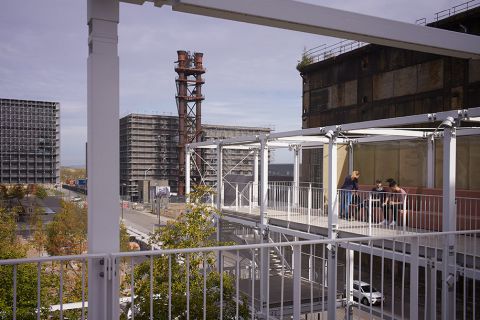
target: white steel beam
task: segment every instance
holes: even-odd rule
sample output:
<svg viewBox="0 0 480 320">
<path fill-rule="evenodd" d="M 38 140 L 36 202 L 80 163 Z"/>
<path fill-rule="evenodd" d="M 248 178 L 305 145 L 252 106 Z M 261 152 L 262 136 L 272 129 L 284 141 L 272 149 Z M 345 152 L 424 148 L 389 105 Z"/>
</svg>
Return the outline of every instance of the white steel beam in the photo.
<svg viewBox="0 0 480 320">
<path fill-rule="evenodd" d="M 120 214 L 119 201 L 119 141 L 118 137 L 119 127 L 119 73 L 118 40 L 119 4 L 117 0 L 87 0 L 87 15 L 89 30 L 88 44 L 89 48 L 87 63 L 87 125 L 88 155 L 87 161 L 88 169 L 88 253 L 110 253 L 119 251 L 119 218 Z M 111 270 L 117 266 L 104 260 L 90 259 L 88 273 L 88 284 L 89 318 L 96 319 L 118 319 L 119 315 L 118 305 L 119 283 L 116 270 Z"/>
<path fill-rule="evenodd" d="M 392 20 L 311 4 L 289 0 L 173 0 L 172 4 L 173 10 L 200 15 L 285 29 L 340 38 L 348 39 L 411 50 L 462 58 L 480 58 L 480 41 L 478 36 L 429 27 Z"/>
<path fill-rule="evenodd" d="M 397 129 L 383 129 L 371 128 L 373 129 L 368 129 L 350 130 L 342 133 L 351 134 L 374 135 L 383 135 L 398 136 L 413 137 L 417 137 L 421 138 L 425 137 L 425 133 L 422 131 L 407 130 Z"/>
</svg>

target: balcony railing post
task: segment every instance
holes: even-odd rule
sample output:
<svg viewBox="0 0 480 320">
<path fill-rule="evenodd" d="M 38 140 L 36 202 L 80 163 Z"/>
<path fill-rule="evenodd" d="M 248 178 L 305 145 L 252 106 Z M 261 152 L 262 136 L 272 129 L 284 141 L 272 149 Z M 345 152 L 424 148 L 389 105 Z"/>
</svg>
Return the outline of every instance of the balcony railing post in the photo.
<svg viewBox="0 0 480 320">
<path fill-rule="evenodd" d="M 291 188 L 289 187 L 287 187 L 287 216 L 287 220 L 290 220 L 291 214 Z"/>
<path fill-rule="evenodd" d="M 419 279 L 419 240 L 417 237 L 413 237 L 410 242 L 411 249 L 410 280 L 410 319 L 418 319 L 418 293 L 419 289 L 417 284 Z"/>
<path fill-rule="evenodd" d="M 346 313 L 345 320 L 353 320 L 353 291 L 354 269 L 354 250 L 352 250 L 347 247 L 345 251 L 346 255 L 346 284 Z"/>
<path fill-rule="evenodd" d="M 372 193 L 369 193 L 368 206 L 368 217 L 369 233 L 370 237 L 372 234 L 372 200 Z"/>
<path fill-rule="evenodd" d="M 249 212 L 251 215 L 252 211 L 252 185 L 253 184 L 249 183 L 249 192 L 248 190 L 249 194 Z"/>
<path fill-rule="evenodd" d="M 301 310 L 301 246 L 296 244 L 293 248 L 293 320 L 300 320 Z"/>
<path fill-rule="evenodd" d="M 238 183 L 236 183 L 235 186 L 235 205 L 236 211 L 238 211 L 239 203 L 239 196 Z"/>
<path fill-rule="evenodd" d="M 308 192 L 308 200 L 307 198 L 308 204 L 307 203 L 308 208 L 307 210 L 308 218 L 308 224 L 312 223 L 311 222 L 311 218 L 312 202 L 312 187 L 310 182 Z"/>
<path fill-rule="evenodd" d="M 407 199 L 408 198 L 404 197 L 403 202 L 402 208 L 403 208 L 402 222 L 403 226 L 403 230 L 405 233 L 407 226 L 407 214 L 408 216 L 407 207 Z"/>
</svg>

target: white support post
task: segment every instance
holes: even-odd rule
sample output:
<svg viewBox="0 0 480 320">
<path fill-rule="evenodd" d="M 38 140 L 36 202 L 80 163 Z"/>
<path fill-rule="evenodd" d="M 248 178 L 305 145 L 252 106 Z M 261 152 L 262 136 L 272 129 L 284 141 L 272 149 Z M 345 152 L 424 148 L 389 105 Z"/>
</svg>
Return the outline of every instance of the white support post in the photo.
<svg viewBox="0 0 480 320">
<path fill-rule="evenodd" d="M 260 218 L 261 218 L 260 222 L 262 226 L 266 225 L 267 216 L 268 200 L 268 153 L 267 142 L 266 138 L 261 140 L 260 157 L 261 165 L 260 180 L 261 178 L 260 185 L 261 192 L 260 205 Z"/>
<path fill-rule="evenodd" d="M 435 177 L 435 141 L 433 135 L 427 138 L 427 144 L 427 182 L 426 184 L 427 188 L 434 188 L 435 184 L 434 175 Z"/>
<path fill-rule="evenodd" d="M 426 315 L 425 319 L 430 320 L 435 320 L 437 314 L 436 309 L 436 301 L 437 279 L 436 275 L 437 271 L 435 265 L 432 261 L 428 261 L 426 268 L 426 285 L 425 292 L 427 298 L 425 306 L 426 310 L 425 309 Z"/>
<path fill-rule="evenodd" d="M 89 48 L 87 64 L 87 112 L 88 124 L 87 128 L 88 146 L 87 166 L 89 171 L 88 188 L 88 253 L 111 253 L 119 251 L 119 223 L 120 209 L 118 205 L 119 175 L 119 71 L 118 40 L 119 2 L 115 0 L 87 0 L 87 15 L 89 30 L 88 44 Z M 88 278 L 89 319 L 119 319 L 119 307 L 118 303 L 119 287 L 117 264 L 107 259 L 89 259 Z"/>
<path fill-rule="evenodd" d="M 293 192 L 294 190 L 293 197 L 293 203 L 294 207 L 297 207 L 299 202 L 299 197 L 300 177 L 300 167 L 299 154 L 300 148 L 299 146 L 295 146 L 293 150 L 294 152 L 294 166 L 293 175 L 294 173 L 293 182 Z"/>
<path fill-rule="evenodd" d="M 252 211 L 252 184 L 249 184 L 249 212 L 251 215 Z"/>
<path fill-rule="evenodd" d="M 311 224 L 311 220 L 312 202 L 312 187 L 310 182 L 308 192 L 308 197 L 307 202 L 308 200 L 307 207 L 308 223 L 309 225 Z"/>
<path fill-rule="evenodd" d="M 444 128 L 443 177 L 443 232 L 456 231 L 455 191 L 456 187 L 455 175 L 456 173 L 456 130 L 453 126 Z M 447 235 L 444 245 L 443 251 L 442 276 L 442 320 L 455 319 L 454 310 L 455 298 L 454 285 L 456 278 L 455 274 L 451 274 L 449 268 L 454 264 L 455 254 L 455 235 Z"/>
<path fill-rule="evenodd" d="M 293 248 L 293 320 L 300 320 L 301 312 L 301 249 L 300 245 L 294 245 Z"/>
<path fill-rule="evenodd" d="M 222 148 L 221 144 L 218 144 L 217 147 L 217 209 L 220 210 L 222 209 L 223 200 L 224 196 L 223 191 L 223 155 Z"/>
<path fill-rule="evenodd" d="M 337 147 L 336 138 L 330 130 L 329 146 L 328 163 L 328 238 L 334 240 L 337 236 L 338 214 L 337 187 Z M 335 320 L 336 316 L 337 272 L 336 268 L 337 262 L 336 247 L 330 243 L 328 253 L 328 298 L 328 305 L 327 312 L 329 320 Z"/>
<path fill-rule="evenodd" d="M 191 152 L 190 148 L 187 147 L 185 151 L 186 152 L 185 163 L 185 186 L 186 202 L 190 202 L 190 198 L 189 195 L 191 191 L 191 163 L 190 165 L 191 157 Z"/>
<path fill-rule="evenodd" d="M 237 212 L 239 208 L 239 194 L 238 183 L 236 183 L 235 186 L 235 206 Z"/>
<path fill-rule="evenodd" d="M 353 320 L 353 292 L 354 270 L 354 250 L 348 249 L 348 247 L 345 251 L 346 255 L 346 269 L 345 267 L 346 273 L 346 315 L 345 320 Z"/>
<path fill-rule="evenodd" d="M 351 173 L 353 172 L 354 168 L 354 154 L 353 143 L 351 142 L 349 142 L 348 147 L 348 172 Z"/>
<path fill-rule="evenodd" d="M 258 150 L 254 150 L 254 159 L 253 178 L 253 201 L 255 206 L 258 206 L 258 200 L 259 180 L 259 152 Z"/>
<path fill-rule="evenodd" d="M 410 244 L 411 250 L 410 277 L 410 319 L 418 319 L 418 304 L 417 302 L 419 297 L 418 296 L 419 289 L 417 283 L 418 285 L 419 275 L 419 238 L 412 238 Z"/>
<path fill-rule="evenodd" d="M 372 203 L 372 193 L 369 193 L 368 206 L 368 218 L 369 232 L 369 236 L 373 235 L 372 234 L 372 216 L 373 212 Z"/>
<path fill-rule="evenodd" d="M 291 188 L 289 187 L 287 187 L 287 220 L 290 221 L 291 215 Z"/>
<path fill-rule="evenodd" d="M 261 195 L 260 202 L 260 227 L 262 239 L 262 243 L 268 243 L 269 241 L 267 222 L 268 194 L 268 156 L 267 139 L 262 137 L 260 145 L 260 159 L 261 163 L 260 182 Z M 261 248 L 260 251 L 261 256 L 260 257 L 261 270 L 260 275 L 260 300 L 261 312 L 264 306 L 269 301 L 266 301 L 268 287 L 269 267 L 268 269 L 269 249 L 267 248 Z"/>
</svg>

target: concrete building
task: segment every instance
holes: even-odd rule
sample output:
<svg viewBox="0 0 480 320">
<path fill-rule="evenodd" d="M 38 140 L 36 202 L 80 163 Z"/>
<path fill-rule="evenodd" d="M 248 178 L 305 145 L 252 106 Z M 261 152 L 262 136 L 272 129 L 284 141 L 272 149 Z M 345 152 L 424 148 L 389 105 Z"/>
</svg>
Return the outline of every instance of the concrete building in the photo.
<svg viewBox="0 0 480 320">
<path fill-rule="evenodd" d="M 173 193 L 178 191 L 178 174 L 179 162 L 178 153 L 179 133 L 178 128 L 179 122 L 177 116 L 130 114 L 120 119 L 120 194 L 128 197 L 133 200 L 139 201 L 144 199 L 144 194 L 148 191 L 150 186 L 159 185 L 157 186 L 169 185 Z M 224 154 L 224 172 L 233 175 L 252 175 L 254 156 L 247 150 L 226 150 Z M 222 126 L 215 125 L 202 125 L 202 140 L 222 139 L 245 135 L 253 135 L 271 132 L 268 128 Z M 209 165 L 202 161 L 198 165 L 202 166 L 206 183 L 210 184 L 215 180 L 216 154 L 207 149 L 201 156 Z"/>
<path fill-rule="evenodd" d="M 60 104 L 56 102 L 39 101 L 8 99 L 0 99 L 0 183 L 28 183 L 55 184 L 59 182 L 60 176 Z"/>
<path fill-rule="evenodd" d="M 130 196 L 130 199 L 135 200 L 143 199 L 142 195 L 144 190 L 148 190 L 148 186 L 144 186 L 144 181 L 157 181 L 166 180 L 171 188 L 172 192 L 176 192 L 178 184 L 178 117 L 174 116 L 135 114 L 130 114 L 120 119 L 120 194 Z"/>
<path fill-rule="evenodd" d="M 249 176 L 253 176 L 254 160 L 254 153 L 250 150 L 230 150 L 228 149 L 223 151 L 223 174 L 234 175 Z M 216 125 L 202 125 L 202 141 L 225 139 L 242 136 L 252 136 L 260 134 L 267 134 L 271 132 L 271 128 L 255 127 L 229 126 Z M 204 178 L 207 185 L 214 185 L 216 180 L 217 158 L 216 149 L 204 149 L 202 157 L 206 161 L 202 161 L 203 166 Z"/>
<path fill-rule="evenodd" d="M 436 112 L 480 106 L 480 60 L 464 59 L 352 41 L 343 41 L 335 45 L 325 47 L 306 57 L 305 63 L 298 66 L 303 82 L 302 128 L 307 128 Z M 425 164 L 419 163 L 419 159 L 426 157 L 426 144 L 398 141 L 358 147 L 354 147 L 354 167 L 362 172 L 362 181 L 367 184 L 373 183 L 376 178 L 394 177 L 404 185 L 412 185 L 427 186 Z M 462 189 L 480 189 L 478 170 L 473 170 L 478 160 L 480 145 L 477 138 L 463 137 L 459 141 L 458 160 L 460 164 L 458 174 L 462 176 L 458 187 Z M 436 14 L 434 22 L 427 24 L 432 27 L 480 35 L 480 6 L 450 16 L 455 10 L 446 10 Z M 311 151 L 305 150 L 303 154 L 302 176 L 312 178 L 318 183 L 326 182 L 322 174 L 326 169 L 324 165 L 325 154 L 320 150 Z M 434 187 L 440 187 L 442 183 L 441 162 L 442 143 L 437 143 L 435 150 L 436 165 Z M 348 172 L 347 147 L 342 147 L 339 151 L 339 167 L 343 172 L 342 177 Z"/>
</svg>

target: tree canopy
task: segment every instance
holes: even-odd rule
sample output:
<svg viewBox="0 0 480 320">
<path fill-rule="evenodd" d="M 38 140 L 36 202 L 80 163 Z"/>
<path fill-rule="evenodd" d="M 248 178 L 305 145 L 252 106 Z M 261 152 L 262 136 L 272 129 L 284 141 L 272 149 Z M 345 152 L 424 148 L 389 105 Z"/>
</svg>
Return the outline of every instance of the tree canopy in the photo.
<svg viewBox="0 0 480 320">
<path fill-rule="evenodd" d="M 153 270 L 153 319 L 164 319 L 168 318 L 169 297 L 171 301 L 172 319 L 186 319 L 187 301 L 187 273 L 189 286 L 189 307 L 191 319 L 203 319 L 204 287 L 205 280 L 206 298 L 206 311 L 207 319 L 217 318 L 220 313 L 220 285 L 222 276 L 223 284 L 222 290 L 223 296 L 223 319 L 235 319 L 236 313 L 235 287 L 234 278 L 225 272 L 221 274 L 216 268 L 216 258 L 214 252 L 202 253 L 179 254 L 152 258 Z M 166 227 L 155 232 L 151 238 L 153 243 L 162 245 L 164 249 L 171 249 L 205 247 L 221 245 L 212 235 L 216 232 L 215 217 L 220 214 L 215 208 L 202 202 L 206 195 L 212 193 L 211 189 L 206 187 L 197 187 L 195 191 L 189 195 L 190 199 L 187 209 L 177 220 L 168 223 Z M 135 305 L 135 319 L 150 319 L 150 259 L 136 266 L 134 271 L 136 300 Z M 241 319 L 248 317 L 248 309 L 245 297 L 240 297 L 244 301 L 238 305 Z M 170 273 L 171 287 L 169 291 L 169 275 Z M 204 270 L 206 275 L 204 279 Z"/>
</svg>

